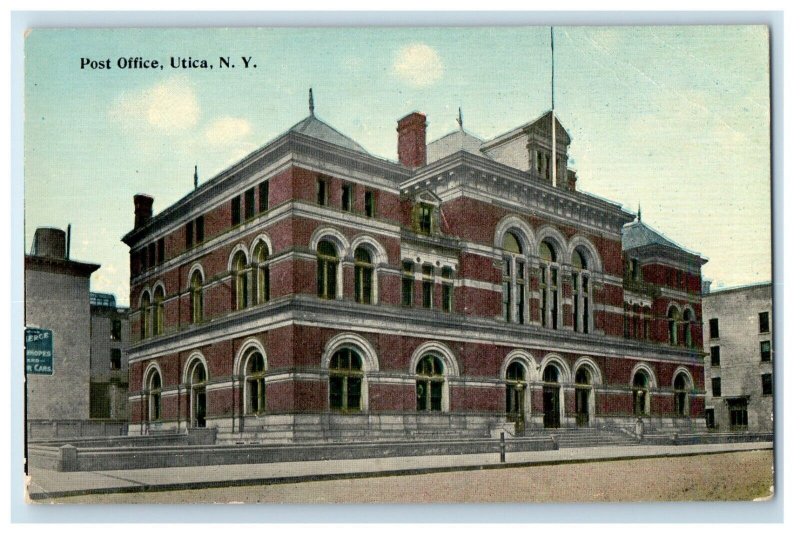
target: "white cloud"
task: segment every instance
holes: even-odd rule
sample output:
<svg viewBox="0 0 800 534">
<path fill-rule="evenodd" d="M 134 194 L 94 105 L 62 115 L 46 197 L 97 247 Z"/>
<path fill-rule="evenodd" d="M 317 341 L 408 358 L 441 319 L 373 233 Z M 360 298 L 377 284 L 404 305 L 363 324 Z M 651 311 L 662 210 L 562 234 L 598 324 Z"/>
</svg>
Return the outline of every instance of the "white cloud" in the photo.
<svg viewBox="0 0 800 534">
<path fill-rule="evenodd" d="M 443 71 L 443 66 L 440 58 L 436 50 L 429 46 L 421 43 L 415 43 L 404 47 L 395 54 L 393 66 L 392 66 L 394 74 L 406 83 L 414 87 L 423 87 L 431 85 L 441 78 Z"/>
<path fill-rule="evenodd" d="M 252 124 L 246 119 L 231 117 L 221 117 L 211 122 L 205 129 L 204 136 L 208 143 L 215 145 L 227 145 L 240 142 L 252 132 Z"/>
<path fill-rule="evenodd" d="M 197 124 L 200 113 L 200 106 L 194 89 L 185 80 L 178 78 L 173 78 L 140 91 L 122 94 L 109 111 L 109 115 L 113 120 L 128 122 L 128 121 L 143 122 L 150 126 L 167 133 L 186 130 L 193 127 Z"/>
</svg>

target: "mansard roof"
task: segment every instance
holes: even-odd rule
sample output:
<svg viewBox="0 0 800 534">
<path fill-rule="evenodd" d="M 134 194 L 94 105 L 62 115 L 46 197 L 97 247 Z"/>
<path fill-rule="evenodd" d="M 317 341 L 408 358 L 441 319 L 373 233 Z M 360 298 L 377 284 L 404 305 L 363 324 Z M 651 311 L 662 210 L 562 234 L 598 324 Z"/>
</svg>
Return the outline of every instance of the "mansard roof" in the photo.
<svg viewBox="0 0 800 534">
<path fill-rule="evenodd" d="M 312 114 L 305 119 L 292 126 L 288 131 L 298 133 L 365 154 L 369 154 L 363 147 L 350 138 L 335 129 Z"/>
<path fill-rule="evenodd" d="M 705 264 L 705 259 L 699 254 L 684 247 L 669 239 L 662 234 L 640 220 L 636 220 L 623 226 L 622 231 L 622 246 L 624 251 L 627 251 L 651 245 L 655 245 L 678 251 L 682 253 L 700 258 Z"/>
<path fill-rule="evenodd" d="M 432 142 L 427 145 L 427 163 L 429 164 L 459 151 L 464 151 L 481 156 L 485 155 L 480 150 L 483 141 L 477 137 L 462 130 L 456 130 Z"/>
</svg>

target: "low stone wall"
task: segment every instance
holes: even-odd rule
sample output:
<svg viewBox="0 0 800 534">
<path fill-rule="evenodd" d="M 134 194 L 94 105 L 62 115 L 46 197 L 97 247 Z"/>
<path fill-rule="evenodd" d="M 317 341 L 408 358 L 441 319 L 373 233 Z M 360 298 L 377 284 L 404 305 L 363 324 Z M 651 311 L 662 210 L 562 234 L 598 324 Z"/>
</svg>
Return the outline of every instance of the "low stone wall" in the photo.
<svg viewBox="0 0 800 534">
<path fill-rule="evenodd" d="M 735 443 L 750 442 L 773 441 L 773 433 L 767 432 L 733 432 L 719 433 L 715 432 L 686 434 L 672 434 L 663 432 L 655 434 L 646 434 L 642 437 L 641 444 L 648 445 L 685 445 L 708 444 Z"/>
<path fill-rule="evenodd" d="M 173 467 L 282 462 L 438 455 L 496 453 L 500 452 L 500 440 L 494 439 L 468 440 L 382 442 L 327 443 L 295 445 L 205 445 L 130 447 L 80 448 L 70 444 L 58 447 L 37 445 L 29 448 L 32 466 L 61 471 L 95 471 Z M 506 452 L 552 450 L 557 445 L 549 438 L 518 438 L 505 440 Z"/>
<path fill-rule="evenodd" d="M 28 420 L 27 425 L 27 433 L 29 442 L 61 438 L 91 437 L 104 436 L 124 436 L 128 434 L 128 423 L 123 421 L 70 420 Z"/>
</svg>

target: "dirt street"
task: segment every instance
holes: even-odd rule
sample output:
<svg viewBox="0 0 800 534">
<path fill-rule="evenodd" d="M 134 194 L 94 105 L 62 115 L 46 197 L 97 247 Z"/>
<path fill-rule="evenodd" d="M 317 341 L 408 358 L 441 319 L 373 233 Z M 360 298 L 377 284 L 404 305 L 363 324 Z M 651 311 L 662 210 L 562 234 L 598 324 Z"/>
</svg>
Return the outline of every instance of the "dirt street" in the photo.
<svg viewBox="0 0 800 534">
<path fill-rule="evenodd" d="M 531 467 L 330 481 L 163 492 L 99 495 L 58 499 L 53 502 L 70 503 L 320 503 L 422 503 L 601 502 L 646 501 L 745 500 L 768 496 L 773 482 L 773 451 L 748 451 L 744 452 L 679 457 L 569 464 Z"/>
</svg>

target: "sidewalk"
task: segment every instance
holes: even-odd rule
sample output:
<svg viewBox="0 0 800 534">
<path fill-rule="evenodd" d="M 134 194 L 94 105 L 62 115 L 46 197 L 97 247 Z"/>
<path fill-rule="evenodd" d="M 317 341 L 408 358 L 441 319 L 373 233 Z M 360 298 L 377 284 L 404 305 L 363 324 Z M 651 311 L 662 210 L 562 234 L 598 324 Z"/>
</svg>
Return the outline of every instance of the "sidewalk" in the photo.
<svg viewBox="0 0 800 534">
<path fill-rule="evenodd" d="M 292 483 L 322 480 L 417 474 L 452 471 L 520 467 L 561 463 L 618 460 L 653 457 L 680 456 L 754 450 L 773 449 L 773 442 L 666 446 L 623 446 L 584 448 L 573 448 L 550 451 L 506 453 L 506 463 L 501 463 L 499 453 L 362 459 L 230 465 L 88 472 L 60 472 L 35 468 L 30 469 L 29 497 L 34 500 L 89 494 L 149 491 L 167 491 L 238 486 Z"/>
</svg>

